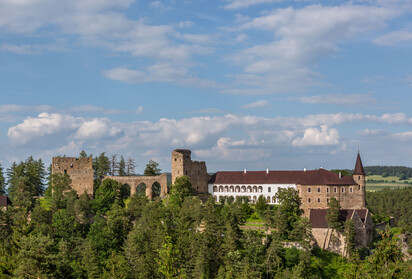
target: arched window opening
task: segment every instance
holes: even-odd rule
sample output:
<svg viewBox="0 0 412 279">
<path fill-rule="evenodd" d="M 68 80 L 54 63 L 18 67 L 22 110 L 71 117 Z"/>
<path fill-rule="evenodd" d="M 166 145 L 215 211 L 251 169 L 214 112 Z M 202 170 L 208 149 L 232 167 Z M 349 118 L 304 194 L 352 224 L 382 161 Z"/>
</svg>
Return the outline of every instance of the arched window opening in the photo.
<svg viewBox="0 0 412 279">
<path fill-rule="evenodd" d="M 154 182 L 152 185 L 152 197 L 153 199 L 157 197 L 160 197 L 161 191 L 161 186 L 159 182 Z"/>
<path fill-rule="evenodd" d="M 235 188 L 235 192 L 240 192 L 240 186 L 236 186 Z"/>
<path fill-rule="evenodd" d="M 217 186 L 213 186 L 213 192 L 217 192 L 218 191 L 218 187 Z"/>
<path fill-rule="evenodd" d="M 138 184 L 136 188 L 136 193 L 139 195 L 146 195 L 146 184 L 142 182 L 143 183 Z"/>
</svg>

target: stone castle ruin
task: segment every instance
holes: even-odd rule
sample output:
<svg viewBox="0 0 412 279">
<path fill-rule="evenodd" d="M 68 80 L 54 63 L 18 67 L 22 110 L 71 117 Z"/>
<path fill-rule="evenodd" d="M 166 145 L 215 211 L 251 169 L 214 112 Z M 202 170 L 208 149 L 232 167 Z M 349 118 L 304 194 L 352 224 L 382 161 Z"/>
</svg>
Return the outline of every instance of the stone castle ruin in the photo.
<svg viewBox="0 0 412 279">
<path fill-rule="evenodd" d="M 72 181 L 71 185 L 72 189 L 76 191 L 78 195 L 82 194 L 85 192 L 89 195 L 93 195 L 93 175 L 92 158 L 86 157 L 82 158 L 68 157 L 52 157 L 52 174 L 56 174 L 58 173 L 65 174 L 67 173 L 70 177 Z"/>
<path fill-rule="evenodd" d="M 176 178 L 184 175 L 189 177 L 192 184 L 193 189 L 198 193 L 208 193 L 208 183 L 210 176 L 207 172 L 206 163 L 203 161 L 191 161 L 191 151 L 187 149 L 177 149 L 172 152 L 171 164 L 172 170 L 172 183 L 174 183 Z"/>
<path fill-rule="evenodd" d="M 198 193 L 206 193 L 208 188 L 208 181 L 210 177 L 207 172 L 206 162 L 191 161 L 191 151 L 187 149 L 177 149 L 172 152 L 171 169 L 172 167 L 172 181 L 169 181 L 167 173 L 163 173 L 157 176 L 104 176 L 103 179 L 112 179 L 121 183 L 129 186 L 131 194 L 139 193 L 143 193 L 150 199 L 167 195 L 170 184 L 174 182 L 177 177 L 185 175 L 189 177 L 194 190 Z M 67 173 L 70 177 L 72 181 L 71 187 L 80 195 L 85 191 L 90 195 L 93 195 L 93 177 L 92 158 L 58 157 L 52 157 L 52 173 Z"/>
<path fill-rule="evenodd" d="M 331 242 L 331 231 L 327 226 L 325 217 L 330 199 L 335 197 L 340 203 L 345 219 L 350 219 L 354 222 L 357 233 L 357 247 L 364 247 L 371 241 L 373 228 L 370 212 L 366 209 L 365 200 L 366 191 L 365 174 L 359 152 L 357 157 L 353 176 L 344 176 L 322 169 L 317 170 L 289 171 L 247 171 L 219 171 L 211 176 L 207 172 L 206 162 L 202 161 L 191 161 L 191 151 L 187 149 L 177 149 L 172 151 L 171 158 L 171 177 L 166 173 L 155 176 L 106 176 L 101 179 L 112 179 L 130 187 L 131 194 L 139 193 L 144 194 L 149 198 L 163 197 L 167 195 L 169 186 L 180 176 L 188 176 L 196 193 L 208 193 L 218 201 L 222 198 L 230 198 L 247 197 L 251 202 L 255 202 L 260 195 L 264 196 L 269 204 L 278 204 L 275 193 L 281 188 L 294 188 L 298 191 L 302 202 L 301 207 L 304 211 L 304 216 L 308 217 L 312 222 L 315 245 L 334 252 L 338 251 L 343 254 L 343 238 L 340 246 Z M 91 158 L 53 157 L 52 164 L 52 173 L 67 173 L 72 181 L 72 189 L 76 190 L 79 195 L 85 192 L 89 195 L 93 195 L 93 171 Z"/>
<path fill-rule="evenodd" d="M 130 187 L 130 195 L 137 193 L 145 194 L 150 200 L 157 197 L 164 197 L 168 192 L 168 178 L 167 173 L 163 173 L 157 176 L 105 176 L 104 179 L 111 179 L 119 182 Z"/>
</svg>

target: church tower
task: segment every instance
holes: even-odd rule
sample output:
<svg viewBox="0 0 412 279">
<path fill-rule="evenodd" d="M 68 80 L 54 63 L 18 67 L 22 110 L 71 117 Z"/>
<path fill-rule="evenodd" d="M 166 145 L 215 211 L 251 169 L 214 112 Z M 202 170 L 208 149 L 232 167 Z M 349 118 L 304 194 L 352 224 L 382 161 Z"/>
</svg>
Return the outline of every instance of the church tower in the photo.
<svg viewBox="0 0 412 279">
<path fill-rule="evenodd" d="M 363 207 L 366 207 L 366 177 L 359 151 L 358 152 L 355 167 L 353 174 L 353 179 L 358 185 L 358 189 L 359 193 L 362 197 L 362 203 Z"/>
</svg>

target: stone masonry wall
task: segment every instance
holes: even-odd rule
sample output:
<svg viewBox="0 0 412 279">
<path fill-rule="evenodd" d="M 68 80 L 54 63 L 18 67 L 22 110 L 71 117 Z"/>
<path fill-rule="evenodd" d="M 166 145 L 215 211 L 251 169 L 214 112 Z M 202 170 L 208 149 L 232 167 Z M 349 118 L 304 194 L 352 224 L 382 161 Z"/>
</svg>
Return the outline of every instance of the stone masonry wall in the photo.
<svg viewBox="0 0 412 279">
<path fill-rule="evenodd" d="M 301 207 L 304 211 L 304 216 L 308 217 L 309 211 L 310 208 L 317 209 L 324 209 L 328 208 L 328 204 L 329 200 L 333 197 L 337 199 L 340 203 L 341 208 L 348 209 L 358 209 L 365 208 L 364 197 L 364 192 L 363 188 L 358 185 L 342 186 L 311 185 L 297 185 L 298 190 L 302 201 L 302 205 Z"/>
<path fill-rule="evenodd" d="M 92 159 L 87 157 L 86 158 L 64 157 L 52 157 L 52 174 L 63 173 L 67 173 L 70 177 L 72 181 L 71 188 L 76 191 L 78 195 L 84 194 L 85 190 L 88 195 L 93 195 L 93 176 Z"/>
<path fill-rule="evenodd" d="M 192 184 L 193 189 L 200 193 L 206 193 L 208 189 L 208 182 L 210 178 L 207 172 L 206 162 L 200 161 L 191 161 L 191 151 L 187 149 L 177 149 L 172 152 L 172 160 L 171 164 L 172 170 L 172 183 L 174 183 L 176 178 L 185 175 L 189 177 Z"/>
<path fill-rule="evenodd" d="M 149 199 L 153 199 L 153 190 L 152 188 L 154 183 L 157 182 L 161 185 L 161 191 L 160 196 L 162 197 L 168 194 L 167 173 L 164 173 L 157 176 L 105 176 L 104 179 L 112 179 L 119 182 L 123 184 L 127 184 L 130 186 L 131 194 L 132 195 L 136 193 L 137 187 L 140 183 L 144 183 L 146 186 L 146 195 Z"/>
</svg>

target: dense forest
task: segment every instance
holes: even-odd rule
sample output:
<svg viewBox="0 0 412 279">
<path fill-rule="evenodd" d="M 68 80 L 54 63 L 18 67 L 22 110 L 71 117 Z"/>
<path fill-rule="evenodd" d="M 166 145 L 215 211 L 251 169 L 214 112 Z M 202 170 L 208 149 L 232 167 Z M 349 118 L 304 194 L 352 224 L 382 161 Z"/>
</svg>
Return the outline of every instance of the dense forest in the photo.
<svg viewBox="0 0 412 279">
<path fill-rule="evenodd" d="M 130 196 L 130 189 L 115 181 L 108 179 L 101 181 L 96 177 L 111 172 L 110 159 L 103 154 L 93 159 L 96 175 L 94 196 L 93 200 L 86 193 L 76 193 L 70 189 L 70 177 L 66 174 L 51 175 L 42 162 L 31 157 L 23 162 L 13 164 L 6 172 L 5 178 L 1 169 L 0 191 L 8 194 L 13 204 L 6 210 L 0 210 L 0 278 L 360 278 L 409 278 L 410 262 L 404 262 L 391 230 L 386 231 L 372 244 L 373 254 L 352 252 L 349 259 L 318 249 L 310 249 L 311 231 L 309 219 L 302 217 L 299 194 L 293 189 L 283 189 L 278 192 L 279 206 L 269 206 L 263 198 L 253 205 L 244 200 L 229 200 L 217 204 L 212 197 L 203 202 L 193 194 L 189 179 L 184 176 L 177 179 L 170 189 L 170 194 L 162 199 L 148 200 L 146 196 L 137 194 Z M 254 217 L 263 220 L 269 230 L 265 234 L 260 231 L 241 229 L 247 219 Z M 155 162 L 151 161 L 144 172 L 150 176 L 159 171 Z M 300 249 L 283 247 L 285 242 L 299 244 Z"/>
<path fill-rule="evenodd" d="M 404 229 L 405 231 L 412 232 L 412 186 L 396 189 L 390 189 L 388 188 L 381 191 L 371 192 L 368 191 L 366 196 L 367 206 L 374 215 L 375 213 L 375 218 L 380 218 L 383 220 L 390 216 L 395 217 L 395 224 L 400 227 Z"/>
<path fill-rule="evenodd" d="M 396 176 L 403 179 L 410 178 L 412 177 L 412 168 L 408 167 L 400 166 L 366 166 L 365 168 L 364 166 L 365 173 L 368 175 L 380 175 L 384 177 L 391 176 Z"/>
</svg>

